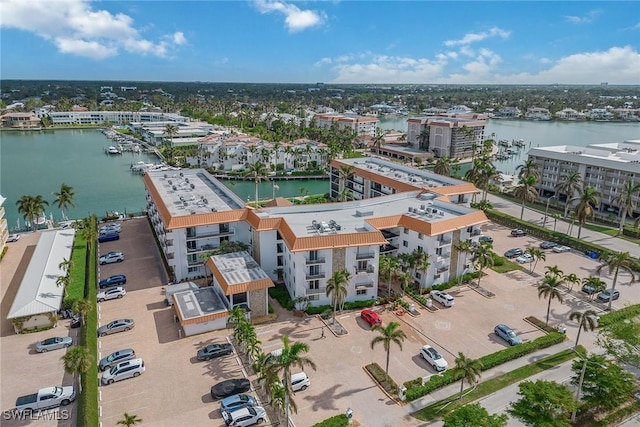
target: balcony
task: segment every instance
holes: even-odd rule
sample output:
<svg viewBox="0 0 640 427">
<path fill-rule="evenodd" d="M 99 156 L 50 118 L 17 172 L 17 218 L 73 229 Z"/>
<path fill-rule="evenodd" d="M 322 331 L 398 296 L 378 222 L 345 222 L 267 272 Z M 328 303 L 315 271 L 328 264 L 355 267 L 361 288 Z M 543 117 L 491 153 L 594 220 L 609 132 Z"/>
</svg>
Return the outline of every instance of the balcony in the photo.
<svg viewBox="0 0 640 427">
<path fill-rule="evenodd" d="M 446 272 L 450 269 L 449 268 L 448 266 L 439 266 L 436 271 L 437 271 L 438 275 L 439 274 Z"/>
<path fill-rule="evenodd" d="M 307 288 L 305 291 L 306 295 L 325 294 L 326 296 L 326 287 L 320 287 L 318 288 Z"/>
<path fill-rule="evenodd" d="M 359 260 L 370 259 L 374 259 L 375 257 L 375 253 L 371 252 L 366 252 L 368 253 L 357 253 L 356 255 L 356 259 Z"/>
<path fill-rule="evenodd" d="M 187 240 L 204 239 L 204 238 L 217 237 L 228 236 L 235 235 L 235 228 L 226 229 L 217 231 L 198 233 L 194 235 L 187 234 Z"/>
<path fill-rule="evenodd" d="M 306 265 L 323 264 L 326 262 L 326 258 L 324 257 L 315 257 L 317 258 L 309 259 L 305 259 L 305 261 Z"/>
<path fill-rule="evenodd" d="M 389 230 L 381 230 L 381 234 L 382 233 L 384 238 L 387 239 L 396 238 L 394 237 L 399 237 L 399 233 L 393 232 Z"/>
<path fill-rule="evenodd" d="M 316 272 L 318 273 L 310 274 L 306 274 L 306 280 L 310 280 L 321 279 L 325 278 L 325 272 Z"/>
<path fill-rule="evenodd" d="M 451 244 L 451 239 L 438 239 L 436 242 L 436 247 L 443 247 Z M 477 234 L 473 234 L 471 235 L 475 235 Z"/>
<path fill-rule="evenodd" d="M 193 248 L 189 247 L 187 247 L 187 253 L 192 253 L 208 251 L 214 250 L 218 248 L 218 246 L 208 244 L 200 247 Z"/>
<path fill-rule="evenodd" d="M 482 234 L 481 230 L 479 229 L 473 229 L 471 233 L 471 236 L 478 236 Z"/>
<path fill-rule="evenodd" d="M 379 254 L 385 254 L 393 252 L 398 250 L 398 246 L 390 245 L 382 245 L 384 246 L 380 246 L 379 252 L 381 253 Z"/>
<path fill-rule="evenodd" d="M 189 267 L 202 266 L 204 265 L 204 261 L 199 259 L 194 261 L 192 260 L 187 262 Z"/>
</svg>

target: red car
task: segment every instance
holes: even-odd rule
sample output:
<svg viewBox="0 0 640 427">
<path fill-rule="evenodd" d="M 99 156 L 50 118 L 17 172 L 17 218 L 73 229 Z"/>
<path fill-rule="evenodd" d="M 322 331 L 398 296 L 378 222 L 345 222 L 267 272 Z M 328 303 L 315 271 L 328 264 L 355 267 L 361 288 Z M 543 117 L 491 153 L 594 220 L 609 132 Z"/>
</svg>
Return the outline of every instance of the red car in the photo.
<svg viewBox="0 0 640 427">
<path fill-rule="evenodd" d="M 361 317 L 364 321 L 365 321 L 372 326 L 379 325 L 382 323 L 380 318 L 378 314 L 369 309 L 362 310 Z"/>
</svg>

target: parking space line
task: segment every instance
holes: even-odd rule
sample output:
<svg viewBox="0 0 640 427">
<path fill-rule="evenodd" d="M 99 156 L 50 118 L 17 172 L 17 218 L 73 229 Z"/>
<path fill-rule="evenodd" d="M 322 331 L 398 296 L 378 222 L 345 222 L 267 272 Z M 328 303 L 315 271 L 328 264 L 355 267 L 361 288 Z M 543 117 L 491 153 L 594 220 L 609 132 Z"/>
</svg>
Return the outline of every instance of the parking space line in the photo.
<svg viewBox="0 0 640 427">
<path fill-rule="evenodd" d="M 147 407 L 148 406 L 141 406 L 143 407 L 139 407 L 129 410 L 128 413 L 134 413 L 135 410 L 136 412 Z M 112 415 L 104 417 L 104 419 L 107 419 L 119 416 L 121 415 L 115 414 L 113 415 Z"/>
<path fill-rule="evenodd" d="M 146 393 L 144 392 L 139 392 L 139 393 L 123 395 L 120 396 L 122 397 L 113 398 L 115 399 L 105 400 L 105 402 L 109 402 L 109 403 L 117 401 L 124 399 L 128 399 L 137 395 L 142 395 Z"/>
</svg>

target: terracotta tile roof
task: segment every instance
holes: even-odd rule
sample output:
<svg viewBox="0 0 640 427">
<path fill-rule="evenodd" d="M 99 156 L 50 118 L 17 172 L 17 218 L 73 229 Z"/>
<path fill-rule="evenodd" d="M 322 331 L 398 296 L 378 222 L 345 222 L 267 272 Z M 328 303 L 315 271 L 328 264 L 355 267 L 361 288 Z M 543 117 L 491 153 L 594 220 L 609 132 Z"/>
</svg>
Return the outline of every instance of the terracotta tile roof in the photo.
<svg viewBox="0 0 640 427">
<path fill-rule="evenodd" d="M 293 203 L 287 199 L 282 197 L 275 197 L 277 198 L 271 200 L 267 202 L 266 207 L 272 207 L 289 206 L 293 205 Z"/>
<path fill-rule="evenodd" d="M 430 236 L 436 236 L 444 233 L 484 223 L 489 221 L 483 211 L 475 211 L 475 212 L 457 217 L 428 222 L 415 217 L 404 215 L 398 215 L 368 219 L 367 222 L 379 230 L 397 227 L 405 227 L 414 231 Z"/>
<path fill-rule="evenodd" d="M 464 183 L 466 184 L 447 186 L 429 188 L 429 191 L 433 192 L 438 194 L 451 196 L 454 195 L 473 193 L 480 192 L 473 183 Z"/>
<path fill-rule="evenodd" d="M 276 286 L 271 279 L 267 278 L 241 283 L 229 285 L 224 276 L 217 267 L 211 256 L 206 260 L 206 265 L 212 273 L 225 295 L 231 295 L 273 287 Z"/>
</svg>

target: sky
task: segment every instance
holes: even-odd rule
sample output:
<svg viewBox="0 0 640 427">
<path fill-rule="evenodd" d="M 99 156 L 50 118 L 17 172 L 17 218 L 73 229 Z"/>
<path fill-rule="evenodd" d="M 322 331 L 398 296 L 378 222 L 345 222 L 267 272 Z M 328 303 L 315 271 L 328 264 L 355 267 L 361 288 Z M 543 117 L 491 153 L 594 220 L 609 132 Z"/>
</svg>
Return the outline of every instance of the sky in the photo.
<svg viewBox="0 0 640 427">
<path fill-rule="evenodd" d="M 409 84 L 612 84 L 640 85 L 640 2 L 632 1 L 390 1 L 335 0 L 331 1 L 278 1 L 270 0 L 228 1 L 0 0 L 0 79 L 171 81 L 262 83 Z"/>
</svg>

